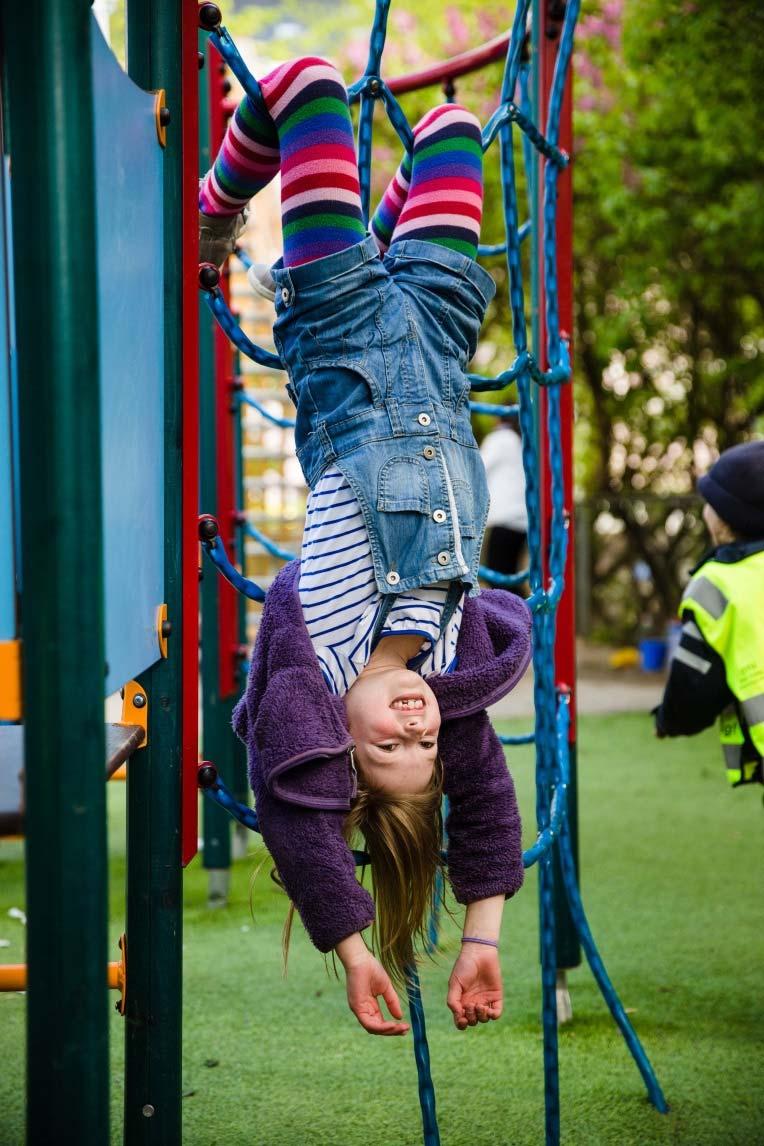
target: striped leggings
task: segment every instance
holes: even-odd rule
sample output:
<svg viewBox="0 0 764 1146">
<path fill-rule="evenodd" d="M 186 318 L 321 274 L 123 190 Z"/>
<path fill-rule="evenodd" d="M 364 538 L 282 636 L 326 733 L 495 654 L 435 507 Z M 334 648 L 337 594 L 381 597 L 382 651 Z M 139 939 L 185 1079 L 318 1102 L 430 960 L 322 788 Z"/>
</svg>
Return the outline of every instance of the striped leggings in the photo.
<svg viewBox="0 0 764 1146">
<path fill-rule="evenodd" d="M 317 57 L 305 57 L 280 66 L 260 81 L 265 108 L 245 97 L 230 120 L 217 158 L 200 186 L 200 211 L 210 216 L 233 215 L 280 173 L 284 266 L 298 266 L 359 243 L 367 233 L 361 208 L 357 162 L 347 94 L 339 73 L 330 63 Z M 382 254 L 396 240 L 417 239 L 445 246 L 475 258 L 482 214 L 482 147 L 479 121 L 460 105 L 448 104 L 433 108 L 415 127 L 412 154 L 403 158 L 369 224 Z"/>
</svg>

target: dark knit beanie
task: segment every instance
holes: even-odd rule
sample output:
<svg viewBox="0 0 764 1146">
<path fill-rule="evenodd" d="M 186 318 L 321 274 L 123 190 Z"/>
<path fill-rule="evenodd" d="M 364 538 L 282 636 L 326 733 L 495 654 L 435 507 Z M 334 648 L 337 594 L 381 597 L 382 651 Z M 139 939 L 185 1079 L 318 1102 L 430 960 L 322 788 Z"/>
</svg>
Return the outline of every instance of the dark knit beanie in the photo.
<svg viewBox="0 0 764 1146">
<path fill-rule="evenodd" d="M 764 440 L 748 442 L 731 448 L 723 452 L 707 474 L 698 481 L 699 492 L 731 529 L 738 533 L 750 538 L 764 537 Z"/>
</svg>

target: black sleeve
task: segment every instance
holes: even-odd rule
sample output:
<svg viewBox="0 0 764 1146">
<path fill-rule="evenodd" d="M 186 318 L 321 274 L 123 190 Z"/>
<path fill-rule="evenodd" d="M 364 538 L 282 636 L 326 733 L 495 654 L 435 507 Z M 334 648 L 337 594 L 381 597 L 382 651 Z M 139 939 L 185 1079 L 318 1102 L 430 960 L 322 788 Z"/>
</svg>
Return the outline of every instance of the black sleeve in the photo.
<svg viewBox="0 0 764 1146">
<path fill-rule="evenodd" d="M 693 616 L 685 612 L 680 641 L 672 662 L 662 702 L 654 711 L 658 734 L 670 736 L 695 734 L 712 725 L 726 706 L 733 702 L 733 696 L 727 684 L 724 664 L 719 654 L 707 644 Z"/>
</svg>

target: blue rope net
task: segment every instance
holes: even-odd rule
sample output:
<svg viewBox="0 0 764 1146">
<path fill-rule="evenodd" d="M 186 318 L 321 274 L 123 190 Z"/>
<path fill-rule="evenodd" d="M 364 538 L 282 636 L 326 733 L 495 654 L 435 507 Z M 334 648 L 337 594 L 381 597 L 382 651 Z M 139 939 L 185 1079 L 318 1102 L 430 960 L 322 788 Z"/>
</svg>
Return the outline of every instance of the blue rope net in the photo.
<svg viewBox="0 0 764 1146">
<path fill-rule="evenodd" d="M 565 519 L 560 387 L 571 379 L 570 350 L 559 328 L 556 233 L 557 179 L 570 160 L 558 146 L 560 115 L 580 1 L 567 0 L 550 94 L 548 118 L 544 127 L 534 122 L 529 84 L 530 68 L 522 59 L 531 0 L 518 0 L 507 54 L 499 104 L 482 133 L 484 151 L 499 140 L 505 242 L 479 248 L 480 257 L 506 256 L 515 359 L 498 377 L 469 374 L 473 391 L 502 391 L 514 385 L 519 399 L 510 405 L 471 404 L 474 412 L 519 413 L 528 513 L 529 570 L 507 576 L 482 567 L 479 573 L 489 584 L 510 587 L 528 581 L 533 615 L 535 730 L 527 735 L 500 737 L 506 745 L 535 743 L 537 840 L 524 855 L 524 864 L 539 866 L 546 1143 L 559 1143 L 559 1086 L 557 1048 L 555 921 L 553 898 L 552 845 L 557 842 L 570 913 L 593 974 L 645 1082 L 650 1101 L 660 1112 L 669 1109 L 656 1077 L 608 977 L 590 931 L 579 893 L 566 813 L 569 772 L 569 697 L 556 690 L 554 675 L 555 614 L 563 591 L 568 527 Z M 516 127 L 522 134 L 523 165 L 530 174 L 535 152 L 542 157 L 543 197 L 539 239 L 543 248 L 548 369 L 542 371 L 538 355 L 528 345 L 520 245 L 538 224 L 531 204 L 531 219 L 520 225 L 513 134 Z M 380 73 L 391 0 L 377 0 L 365 74 L 349 88 L 350 103 L 358 103 L 358 156 L 363 212 L 369 217 L 374 108 L 380 102 L 405 148 L 410 152 L 414 136 L 401 107 Z M 418 1076 L 425 1146 L 438 1146 L 439 1137 L 419 981 L 413 970 L 408 990 Z M 551 491 L 551 517 L 545 577 L 542 557 L 540 463 L 536 432 L 538 387 L 547 389 L 546 434 Z M 264 367 L 282 368 L 277 356 L 249 341 L 232 315 L 218 286 L 207 290 L 207 304 L 239 351 Z M 260 89 L 246 68 L 227 30 L 221 24 L 209 35 L 248 95 L 261 103 Z M 219 780 L 204 790 L 247 826 L 257 828 L 255 812 L 235 800 Z M 252 598 L 262 600 L 262 588 L 243 589 L 241 575 L 229 564 L 224 568 L 222 541 L 207 542 L 218 568 Z M 293 557 L 245 521 L 241 529 L 273 555 L 285 561 Z M 244 390 L 238 398 L 278 426 L 292 425 L 291 420 L 276 417 Z M 431 943 L 437 942 L 437 928 L 433 922 Z"/>
</svg>

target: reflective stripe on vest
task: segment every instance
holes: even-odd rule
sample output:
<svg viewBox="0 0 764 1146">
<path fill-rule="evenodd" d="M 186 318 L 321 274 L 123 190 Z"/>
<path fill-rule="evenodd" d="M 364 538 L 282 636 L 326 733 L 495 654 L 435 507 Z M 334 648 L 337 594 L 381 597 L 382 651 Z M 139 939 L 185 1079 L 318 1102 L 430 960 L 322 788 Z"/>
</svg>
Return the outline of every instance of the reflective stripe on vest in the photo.
<svg viewBox="0 0 764 1146">
<path fill-rule="evenodd" d="M 764 722 L 764 692 L 742 701 L 741 707 L 746 721 L 749 726 L 758 724 Z"/>
<path fill-rule="evenodd" d="M 717 620 L 721 618 L 729 603 L 727 598 L 721 590 L 710 580 L 703 575 L 692 579 L 687 587 L 683 600 L 692 600 L 702 607 L 712 618 Z"/>
<path fill-rule="evenodd" d="M 679 610 L 680 616 L 693 615 L 706 643 L 717 652 L 723 661 L 728 685 L 737 702 L 736 710 L 725 710 L 720 721 L 720 733 L 729 779 L 734 784 L 746 782 L 757 768 L 756 762 L 743 764 L 741 749 L 746 736 L 739 722 L 739 714 L 758 754 L 764 758 L 764 551 L 760 550 L 734 563 L 725 563 L 713 560 L 707 561 L 688 585 Z"/>
</svg>

